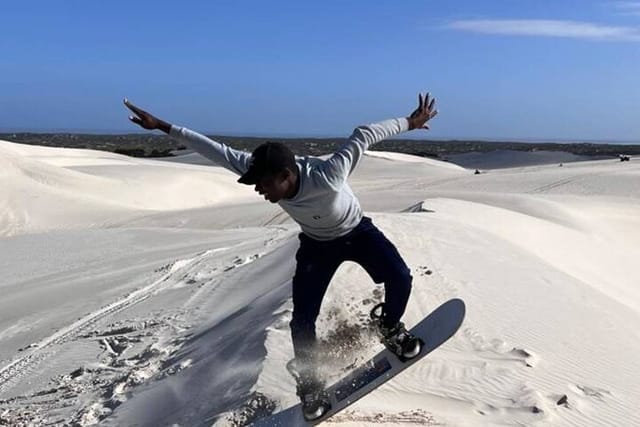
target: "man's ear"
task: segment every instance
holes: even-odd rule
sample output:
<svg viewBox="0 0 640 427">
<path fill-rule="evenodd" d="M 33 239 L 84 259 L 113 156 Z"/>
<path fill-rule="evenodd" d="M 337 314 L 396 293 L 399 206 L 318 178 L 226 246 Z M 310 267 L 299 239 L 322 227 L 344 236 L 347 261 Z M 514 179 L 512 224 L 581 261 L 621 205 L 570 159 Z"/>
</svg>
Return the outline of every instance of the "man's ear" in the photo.
<svg viewBox="0 0 640 427">
<path fill-rule="evenodd" d="M 278 183 L 287 180 L 289 175 L 288 176 L 288 172 L 285 168 L 273 174 L 272 177 L 273 182 L 277 182 Z"/>
<path fill-rule="evenodd" d="M 281 172 L 284 179 L 288 179 L 293 176 L 293 172 L 287 167 L 288 168 L 284 168 Z"/>
</svg>

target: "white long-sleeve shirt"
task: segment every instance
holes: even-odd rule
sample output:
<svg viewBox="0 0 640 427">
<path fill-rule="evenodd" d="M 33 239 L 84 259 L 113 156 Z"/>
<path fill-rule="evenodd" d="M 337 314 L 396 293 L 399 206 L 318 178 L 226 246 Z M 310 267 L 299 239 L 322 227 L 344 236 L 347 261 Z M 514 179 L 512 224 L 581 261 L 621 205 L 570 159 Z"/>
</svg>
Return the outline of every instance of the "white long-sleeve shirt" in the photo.
<svg viewBox="0 0 640 427">
<path fill-rule="evenodd" d="M 315 157 L 304 157 L 296 156 L 300 182 L 298 191 L 294 197 L 280 200 L 278 204 L 298 223 L 305 234 L 313 239 L 323 241 L 331 240 L 349 233 L 359 224 L 363 215 L 359 202 L 346 181 L 355 168 L 370 145 L 392 136 L 408 130 L 408 122 L 405 117 L 357 127 L 347 141 L 329 158 L 325 160 Z M 170 135 L 185 143 L 191 148 L 205 157 L 239 175 L 244 174 L 250 166 L 251 153 L 235 149 L 184 127 L 172 126 Z"/>
</svg>

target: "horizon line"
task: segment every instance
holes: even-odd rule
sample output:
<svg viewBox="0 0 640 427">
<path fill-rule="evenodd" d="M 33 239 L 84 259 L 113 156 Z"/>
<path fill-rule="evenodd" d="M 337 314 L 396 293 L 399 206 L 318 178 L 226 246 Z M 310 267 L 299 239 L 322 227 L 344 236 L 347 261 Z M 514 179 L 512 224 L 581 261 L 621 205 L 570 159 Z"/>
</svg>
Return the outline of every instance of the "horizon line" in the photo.
<svg viewBox="0 0 640 427">
<path fill-rule="evenodd" d="M 474 137 L 452 136 L 441 136 L 428 138 L 406 137 L 394 137 L 389 139 L 441 141 L 439 142 L 454 141 L 508 142 L 537 143 L 578 143 L 631 144 L 640 145 L 640 139 L 619 139 L 583 138 L 573 137 L 569 138 L 557 137 L 544 138 L 538 137 L 500 137 L 482 136 Z M 105 129 L 61 128 L 37 128 L 33 129 L 15 128 L 0 128 L 0 134 L 22 134 L 26 133 L 39 134 L 78 134 L 102 136 L 115 135 L 143 135 L 147 134 L 158 135 L 156 132 L 140 130 Z M 294 139 L 308 138 L 313 139 L 347 139 L 344 135 L 319 134 L 313 135 L 309 134 L 287 133 L 238 133 L 234 132 L 224 133 L 201 131 L 205 135 L 213 135 L 221 137 L 271 138 Z"/>
</svg>

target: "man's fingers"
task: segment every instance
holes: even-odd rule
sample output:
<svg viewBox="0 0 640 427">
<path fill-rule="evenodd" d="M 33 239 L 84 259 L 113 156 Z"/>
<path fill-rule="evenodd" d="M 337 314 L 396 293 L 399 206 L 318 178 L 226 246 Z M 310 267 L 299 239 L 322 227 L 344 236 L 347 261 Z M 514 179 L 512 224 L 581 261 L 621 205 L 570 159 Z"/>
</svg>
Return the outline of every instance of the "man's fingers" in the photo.
<svg viewBox="0 0 640 427">
<path fill-rule="evenodd" d="M 420 109 L 420 111 L 423 107 L 424 101 L 423 102 L 423 97 L 421 93 L 419 93 L 418 96 L 418 109 Z"/>
<path fill-rule="evenodd" d="M 145 114 L 145 111 L 142 110 L 137 107 L 133 104 L 126 98 L 124 99 L 124 103 L 128 108 L 139 116 L 141 116 Z"/>
<path fill-rule="evenodd" d="M 138 125 L 142 126 L 143 124 L 141 119 L 137 117 L 133 116 L 129 116 L 129 120 Z"/>
<path fill-rule="evenodd" d="M 133 109 L 133 104 L 131 104 L 129 100 L 126 98 L 124 98 L 123 102 L 129 109 Z"/>
<path fill-rule="evenodd" d="M 424 97 L 423 111 L 428 112 L 428 106 L 430 102 L 431 96 L 429 92 L 428 91 Z"/>
<path fill-rule="evenodd" d="M 430 114 L 430 119 L 434 117 L 438 114 L 438 110 L 433 110 Z"/>
<path fill-rule="evenodd" d="M 429 103 L 428 108 L 430 111 L 434 109 L 435 103 L 435 98 L 432 98 Z"/>
</svg>

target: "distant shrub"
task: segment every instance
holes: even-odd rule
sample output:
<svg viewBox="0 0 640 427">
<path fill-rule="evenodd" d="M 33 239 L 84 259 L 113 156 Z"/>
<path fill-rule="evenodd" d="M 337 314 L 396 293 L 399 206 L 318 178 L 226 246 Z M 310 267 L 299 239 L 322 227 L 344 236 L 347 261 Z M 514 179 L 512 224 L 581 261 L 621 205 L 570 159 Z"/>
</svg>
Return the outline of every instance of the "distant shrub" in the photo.
<svg viewBox="0 0 640 427">
<path fill-rule="evenodd" d="M 145 152 L 145 150 L 140 148 L 118 148 L 114 150 L 115 153 L 125 155 L 132 157 L 146 157 Z"/>
</svg>

